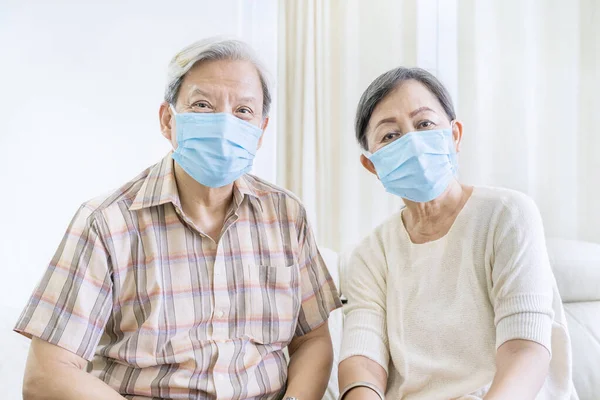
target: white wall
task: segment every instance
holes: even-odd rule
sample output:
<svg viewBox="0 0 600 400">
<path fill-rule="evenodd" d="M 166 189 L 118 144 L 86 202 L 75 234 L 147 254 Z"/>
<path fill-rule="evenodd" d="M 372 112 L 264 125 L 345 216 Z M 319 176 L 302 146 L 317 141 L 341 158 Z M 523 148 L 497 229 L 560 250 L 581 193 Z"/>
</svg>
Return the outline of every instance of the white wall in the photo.
<svg viewBox="0 0 600 400">
<path fill-rule="evenodd" d="M 114 189 L 157 161 L 171 148 L 161 135 L 158 122 L 158 108 L 162 99 L 166 67 L 172 56 L 182 47 L 198 39 L 218 34 L 236 35 L 249 42 L 261 55 L 275 80 L 277 57 L 277 0 L 179 1 L 85 1 L 0 0 L 0 192 L 0 259 L 3 276 L 0 283 L 0 389 L 6 399 L 19 399 L 23 361 L 20 355 L 11 359 L 5 355 L 26 343 L 18 335 L 9 332 L 60 241 L 70 219 L 80 204 L 90 198 Z M 272 118 L 264 143 L 255 164 L 255 173 L 275 182 L 275 118 Z"/>
</svg>

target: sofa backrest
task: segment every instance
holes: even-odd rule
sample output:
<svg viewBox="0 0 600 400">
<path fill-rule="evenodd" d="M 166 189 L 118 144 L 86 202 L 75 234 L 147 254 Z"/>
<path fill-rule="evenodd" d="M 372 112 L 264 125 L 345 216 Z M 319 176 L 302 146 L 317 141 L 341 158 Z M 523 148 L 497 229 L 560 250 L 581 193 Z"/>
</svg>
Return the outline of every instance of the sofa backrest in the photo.
<svg viewBox="0 0 600 400">
<path fill-rule="evenodd" d="M 552 238 L 547 241 L 548 252 L 550 260 L 564 306 L 568 326 L 571 338 L 573 354 L 573 380 L 579 396 L 580 400 L 595 400 L 600 398 L 600 244 Z"/>
</svg>

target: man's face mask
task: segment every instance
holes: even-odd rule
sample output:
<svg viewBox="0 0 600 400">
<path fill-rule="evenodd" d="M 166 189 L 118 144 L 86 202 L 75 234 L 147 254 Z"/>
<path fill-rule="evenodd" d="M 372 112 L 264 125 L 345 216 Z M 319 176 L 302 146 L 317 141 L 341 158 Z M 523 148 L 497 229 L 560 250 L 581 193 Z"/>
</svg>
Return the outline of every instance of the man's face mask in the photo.
<svg viewBox="0 0 600 400">
<path fill-rule="evenodd" d="M 181 166 L 184 171 L 201 184 L 213 188 L 225 186 L 233 182 L 251 170 L 260 138 L 263 133 L 261 129 L 228 113 L 176 113 L 171 105 L 172 110 L 175 115 L 177 147 L 174 152 L 173 159 Z"/>
</svg>

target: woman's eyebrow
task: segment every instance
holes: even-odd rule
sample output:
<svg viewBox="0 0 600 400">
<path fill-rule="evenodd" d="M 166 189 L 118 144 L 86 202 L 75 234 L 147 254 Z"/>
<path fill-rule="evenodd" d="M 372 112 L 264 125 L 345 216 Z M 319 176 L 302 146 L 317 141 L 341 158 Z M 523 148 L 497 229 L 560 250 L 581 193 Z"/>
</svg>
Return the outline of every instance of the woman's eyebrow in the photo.
<svg viewBox="0 0 600 400">
<path fill-rule="evenodd" d="M 381 125 L 387 123 L 391 123 L 396 122 L 396 118 L 394 117 L 389 117 L 381 120 L 375 125 L 374 129 L 375 129 Z"/>
<path fill-rule="evenodd" d="M 436 112 L 428 107 L 421 107 L 411 112 L 409 115 L 412 118 L 422 112 L 427 111 L 434 112 L 434 113 Z"/>
</svg>

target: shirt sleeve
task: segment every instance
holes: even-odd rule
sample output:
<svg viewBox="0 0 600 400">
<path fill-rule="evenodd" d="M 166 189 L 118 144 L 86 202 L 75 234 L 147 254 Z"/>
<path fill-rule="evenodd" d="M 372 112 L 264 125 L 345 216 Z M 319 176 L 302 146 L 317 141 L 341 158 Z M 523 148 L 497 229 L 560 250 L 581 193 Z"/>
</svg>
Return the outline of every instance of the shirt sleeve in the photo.
<svg viewBox="0 0 600 400">
<path fill-rule="evenodd" d="M 331 312 L 341 306 L 341 301 L 332 278 L 319 252 L 311 229 L 308 223 L 304 209 L 301 207 L 298 222 L 299 257 L 298 258 L 300 275 L 301 297 L 301 304 L 295 336 L 303 336 L 327 321 Z"/>
<path fill-rule="evenodd" d="M 525 195 L 519 195 L 506 203 L 499 217 L 497 227 L 494 233 L 494 252 L 491 276 L 492 284 L 490 298 L 495 313 L 496 335 L 496 346 L 499 347 L 508 340 L 521 339 L 537 342 L 551 351 L 551 335 L 554 316 L 553 307 L 553 289 L 554 279 L 551 269 L 545 242 L 543 223 L 535 203 Z"/>
<path fill-rule="evenodd" d="M 388 374 L 389 358 L 390 360 L 389 345 L 387 332 L 386 311 L 387 271 L 384 256 L 384 251 L 379 242 L 374 237 L 369 237 L 362 244 L 358 246 L 349 260 L 344 275 L 343 293 L 348 301 L 344 308 L 345 317 L 340 362 L 352 356 L 363 356 L 381 365 Z"/>
<path fill-rule="evenodd" d="M 112 309 L 112 282 L 109 265 L 110 260 L 98 229 L 98 225 L 93 213 L 88 207 L 82 206 L 75 215 L 58 249 L 18 320 L 14 330 L 30 338 L 34 336 L 70 351 L 89 361 L 93 358 L 94 353 Z"/>
</svg>

